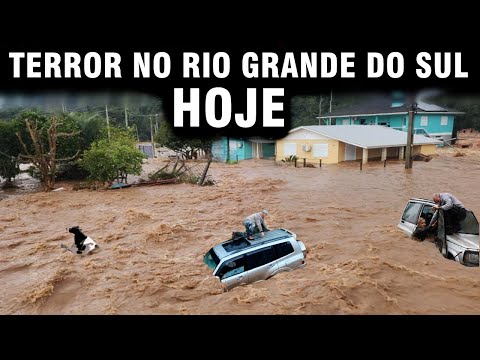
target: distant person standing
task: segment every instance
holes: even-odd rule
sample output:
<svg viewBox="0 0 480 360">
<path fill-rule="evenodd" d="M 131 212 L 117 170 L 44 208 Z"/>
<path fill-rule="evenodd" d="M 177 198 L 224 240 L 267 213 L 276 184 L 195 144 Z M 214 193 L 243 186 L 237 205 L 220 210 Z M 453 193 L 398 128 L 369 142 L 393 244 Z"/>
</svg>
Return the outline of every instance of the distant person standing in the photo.
<svg viewBox="0 0 480 360">
<path fill-rule="evenodd" d="M 257 231 L 261 233 L 262 237 L 265 236 L 264 232 L 269 230 L 265 221 L 265 217 L 270 213 L 264 209 L 262 211 L 253 214 L 249 216 L 244 219 L 243 224 L 246 230 L 246 235 L 248 239 L 253 239 L 253 234 Z"/>
<path fill-rule="evenodd" d="M 441 209 L 444 211 L 445 225 L 445 230 L 447 234 L 452 234 L 460 230 L 460 222 L 465 219 L 466 215 L 466 210 L 462 202 L 461 202 L 453 195 L 449 193 L 435 193 L 433 196 L 433 200 L 436 204 L 432 207 L 435 209 Z M 431 224 L 437 219 L 438 213 L 436 213 L 432 219 Z"/>
</svg>

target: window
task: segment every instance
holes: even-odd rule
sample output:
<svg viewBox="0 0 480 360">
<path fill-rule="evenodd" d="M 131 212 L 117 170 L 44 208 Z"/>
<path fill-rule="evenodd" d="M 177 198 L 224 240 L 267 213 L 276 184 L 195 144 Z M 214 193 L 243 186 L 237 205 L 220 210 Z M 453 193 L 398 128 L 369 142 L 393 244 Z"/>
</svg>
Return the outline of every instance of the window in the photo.
<svg viewBox="0 0 480 360">
<path fill-rule="evenodd" d="M 277 259 L 285 256 L 289 254 L 294 252 L 293 246 L 292 246 L 290 242 L 282 242 L 284 243 L 277 244 L 273 246 L 276 254 L 276 257 Z"/>
<path fill-rule="evenodd" d="M 441 125 L 444 126 L 448 125 L 448 116 L 441 116 Z"/>
<path fill-rule="evenodd" d="M 403 117 L 402 124 L 402 126 L 405 126 L 403 127 L 407 126 L 407 117 Z"/>
<path fill-rule="evenodd" d="M 423 126 L 428 126 L 428 116 L 423 116 L 421 117 L 421 121 L 420 125 Z"/>
<path fill-rule="evenodd" d="M 215 275 L 220 277 L 220 279 L 224 279 L 244 272 L 245 270 L 245 261 L 243 256 L 230 260 L 227 260 L 221 267 L 217 273 L 218 274 Z"/>
<path fill-rule="evenodd" d="M 314 144 L 313 147 L 313 156 L 316 157 L 328 157 L 328 144 Z"/>
<path fill-rule="evenodd" d="M 417 203 L 409 202 L 403 214 L 402 219 L 410 223 L 415 224 L 417 223 L 420 209 L 421 209 L 422 205 L 421 203 Z"/>
<path fill-rule="evenodd" d="M 272 247 L 268 247 L 251 253 L 246 255 L 246 266 L 247 270 L 250 270 L 261 266 L 271 262 L 275 260 L 274 252 Z"/>
<path fill-rule="evenodd" d="M 467 234 L 478 235 L 479 233 L 479 226 L 478 222 L 475 217 L 471 211 L 467 211 L 467 214 L 465 219 L 460 222 L 461 228 L 458 232 L 461 233 Z"/>
<path fill-rule="evenodd" d="M 225 251 L 230 252 L 237 250 L 239 250 L 249 246 L 250 244 L 248 241 L 243 238 L 237 240 L 233 240 L 222 245 L 225 250 Z"/>
<path fill-rule="evenodd" d="M 296 149 L 297 147 L 296 143 L 285 143 L 284 146 L 284 155 L 287 156 L 296 155 Z"/>
<path fill-rule="evenodd" d="M 212 248 L 209 252 L 205 254 L 204 258 L 204 262 L 209 268 L 214 269 L 218 264 L 220 260 L 219 259 Z"/>
<path fill-rule="evenodd" d="M 350 119 L 343 119 L 342 121 L 342 125 L 350 125 Z"/>
<path fill-rule="evenodd" d="M 427 226 L 428 225 L 429 225 L 433 216 L 435 211 L 432 207 L 432 205 L 425 205 L 422 210 L 422 212 L 420 216 L 424 218 Z"/>
</svg>

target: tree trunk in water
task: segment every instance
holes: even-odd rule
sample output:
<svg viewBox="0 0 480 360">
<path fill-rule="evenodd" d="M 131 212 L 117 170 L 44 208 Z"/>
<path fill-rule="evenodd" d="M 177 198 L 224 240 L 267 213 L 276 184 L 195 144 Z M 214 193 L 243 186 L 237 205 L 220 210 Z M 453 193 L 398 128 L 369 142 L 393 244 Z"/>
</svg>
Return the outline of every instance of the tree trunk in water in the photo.
<svg viewBox="0 0 480 360">
<path fill-rule="evenodd" d="M 50 191 L 54 189 L 55 183 L 55 176 L 53 176 L 49 174 L 49 175 L 46 182 L 46 191 Z"/>
</svg>

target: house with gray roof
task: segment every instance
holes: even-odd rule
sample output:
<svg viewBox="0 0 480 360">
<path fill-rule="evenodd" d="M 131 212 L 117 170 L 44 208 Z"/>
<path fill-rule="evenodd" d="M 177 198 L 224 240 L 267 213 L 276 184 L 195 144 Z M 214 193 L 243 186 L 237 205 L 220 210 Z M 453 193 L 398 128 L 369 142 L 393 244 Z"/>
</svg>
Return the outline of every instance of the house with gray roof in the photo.
<svg viewBox="0 0 480 360">
<path fill-rule="evenodd" d="M 412 104 L 416 104 L 416 111 L 414 115 L 414 133 L 423 135 L 429 137 L 442 139 L 446 141 L 451 140 L 454 127 L 455 116 L 465 113 L 448 108 L 418 100 L 406 98 L 399 92 L 390 96 L 383 94 L 372 94 L 354 104 L 335 110 L 317 118 L 320 125 L 381 125 L 405 132 L 408 131 L 408 111 L 412 109 Z"/>
<path fill-rule="evenodd" d="M 276 141 L 276 162 L 294 155 L 298 158 L 303 159 L 308 163 L 319 164 L 320 160 L 324 164 L 332 164 L 344 161 L 361 160 L 364 164 L 371 160 L 384 160 L 388 158 L 403 159 L 407 142 L 407 132 L 399 131 L 385 126 L 375 125 L 368 126 L 360 125 L 339 125 L 335 126 L 302 126 L 290 130 L 287 136 Z M 441 141 L 415 133 L 412 145 L 412 154 L 433 155 L 436 151 L 436 146 L 442 143 Z"/>
</svg>

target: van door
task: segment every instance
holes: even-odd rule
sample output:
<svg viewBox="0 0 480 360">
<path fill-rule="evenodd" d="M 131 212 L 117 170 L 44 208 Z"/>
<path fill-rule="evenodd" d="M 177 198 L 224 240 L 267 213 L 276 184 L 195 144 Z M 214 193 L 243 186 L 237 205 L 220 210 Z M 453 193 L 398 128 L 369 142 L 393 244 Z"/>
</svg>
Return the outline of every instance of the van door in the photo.
<svg viewBox="0 0 480 360">
<path fill-rule="evenodd" d="M 437 227 L 438 225 L 437 231 L 436 244 L 440 251 L 444 257 L 448 257 L 448 248 L 446 234 L 445 228 L 444 213 L 442 209 L 439 209 L 438 212 Z"/>
<path fill-rule="evenodd" d="M 218 270 L 215 274 L 216 277 L 217 275 L 228 290 L 232 288 L 249 282 L 248 274 L 245 268 L 245 259 L 243 255 L 242 256 L 227 260 L 222 264 L 220 266 Z"/>
<path fill-rule="evenodd" d="M 290 241 L 286 241 L 278 244 L 273 245 L 274 250 L 277 261 L 279 271 L 284 270 L 291 270 L 296 268 L 302 265 L 303 255 L 301 251 L 297 254 L 292 254 L 294 253 L 294 249 Z"/>
<path fill-rule="evenodd" d="M 246 261 L 245 265 L 248 273 L 249 281 L 251 283 L 261 280 L 267 279 L 278 271 L 278 267 L 273 249 L 271 246 L 265 248 L 259 249 L 251 252 L 246 255 Z"/>
<path fill-rule="evenodd" d="M 423 204 L 418 202 L 409 202 L 406 206 L 399 224 L 398 227 L 404 231 L 407 235 L 411 237 L 417 225 L 420 214 Z"/>
</svg>

